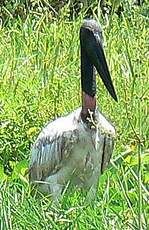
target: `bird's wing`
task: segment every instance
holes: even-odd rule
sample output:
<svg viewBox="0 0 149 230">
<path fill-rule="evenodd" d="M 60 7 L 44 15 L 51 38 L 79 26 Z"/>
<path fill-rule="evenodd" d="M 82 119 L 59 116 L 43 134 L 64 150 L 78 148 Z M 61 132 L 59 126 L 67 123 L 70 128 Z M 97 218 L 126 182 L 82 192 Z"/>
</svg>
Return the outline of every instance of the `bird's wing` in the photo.
<svg viewBox="0 0 149 230">
<path fill-rule="evenodd" d="M 101 168 L 102 172 L 106 169 L 109 164 L 113 151 L 114 147 L 115 133 L 115 129 L 111 123 L 110 125 L 110 123 L 101 112 L 98 112 L 98 125 L 100 132 L 101 135 L 104 135 L 103 146 L 103 148 L 102 163 Z"/>
<path fill-rule="evenodd" d="M 111 136 L 109 136 L 105 135 L 104 140 L 104 145 L 103 149 L 102 162 L 101 169 L 103 174 L 104 170 L 108 167 L 113 151 L 114 147 L 114 138 Z"/>
<path fill-rule="evenodd" d="M 53 174 L 59 170 L 62 166 L 63 162 L 66 158 L 68 158 L 75 143 L 77 143 L 79 138 L 79 134 L 77 129 L 75 127 L 73 128 L 61 130 L 58 127 L 53 129 L 53 124 L 51 125 L 49 124 L 40 134 L 37 140 L 32 149 L 32 154 L 29 171 L 29 175 L 30 181 L 34 181 L 35 180 L 40 181 Z M 65 124 L 67 126 L 69 127 L 69 124 Z"/>
</svg>

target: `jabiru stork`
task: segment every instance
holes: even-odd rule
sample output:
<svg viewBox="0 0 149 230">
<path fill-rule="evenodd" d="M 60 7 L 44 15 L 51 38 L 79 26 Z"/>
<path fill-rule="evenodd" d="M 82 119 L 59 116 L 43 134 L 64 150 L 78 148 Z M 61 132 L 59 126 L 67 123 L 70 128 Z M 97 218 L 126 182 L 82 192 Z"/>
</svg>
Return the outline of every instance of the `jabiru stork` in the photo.
<svg viewBox="0 0 149 230">
<path fill-rule="evenodd" d="M 53 200 L 58 200 L 61 196 L 62 192 L 69 183 L 74 187 L 78 187 L 87 190 L 90 197 L 95 197 L 98 185 L 99 177 L 108 165 L 112 154 L 114 143 L 115 129 L 98 110 L 96 104 L 96 82 L 95 67 L 107 89 L 116 102 L 117 101 L 117 97 L 111 78 L 105 56 L 102 44 L 103 40 L 101 27 L 96 20 L 90 19 L 85 19 L 80 29 L 81 64 L 81 77 L 82 99 L 82 106 L 69 114 L 67 116 L 61 117 L 49 123 L 40 133 L 32 148 L 32 154 L 29 169 L 29 177 L 30 183 L 37 186 L 40 191 L 47 194 L 51 194 Z"/>
</svg>

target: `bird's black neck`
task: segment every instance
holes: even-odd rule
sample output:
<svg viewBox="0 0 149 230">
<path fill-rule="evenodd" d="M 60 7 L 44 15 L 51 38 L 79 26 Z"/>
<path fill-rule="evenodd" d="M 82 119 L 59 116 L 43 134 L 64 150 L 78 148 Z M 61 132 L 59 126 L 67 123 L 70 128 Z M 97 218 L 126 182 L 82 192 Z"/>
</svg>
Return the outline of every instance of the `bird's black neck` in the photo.
<svg viewBox="0 0 149 230">
<path fill-rule="evenodd" d="M 96 84 L 95 69 L 92 63 L 90 63 L 89 59 L 85 50 L 81 45 L 81 83 L 82 91 L 89 95 L 89 96 L 94 97 L 96 93 Z"/>
<path fill-rule="evenodd" d="M 91 64 L 85 51 L 86 50 L 81 47 L 81 79 L 82 97 L 82 106 L 81 117 L 84 122 L 86 122 L 92 113 L 93 118 L 94 116 L 94 115 L 96 107 L 96 81 L 95 70 L 93 64 Z"/>
</svg>

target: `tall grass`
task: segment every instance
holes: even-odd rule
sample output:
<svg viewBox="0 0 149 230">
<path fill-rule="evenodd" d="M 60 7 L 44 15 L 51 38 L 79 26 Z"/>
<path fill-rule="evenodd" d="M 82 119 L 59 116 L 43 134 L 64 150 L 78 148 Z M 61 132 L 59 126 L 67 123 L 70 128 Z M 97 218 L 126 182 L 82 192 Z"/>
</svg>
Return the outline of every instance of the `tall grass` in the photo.
<svg viewBox="0 0 149 230">
<path fill-rule="evenodd" d="M 116 127 L 117 135 L 113 159 L 128 151 L 130 155 L 125 159 L 120 159 L 112 162 L 111 166 L 100 179 L 97 197 L 93 205 L 88 205 L 84 202 L 84 198 L 78 191 L 74 194 L 65 194 L 61 203 L 57 206 L 51 203 L 50 199 L 41 196 L 38 198 L 31 194 L 27 179 L 24 175 L 27 167 L 30 155 L 30 146 L 43 126 L 49 121 L 59 116 L 66 114 L 81 105 L 80 89 L 79 31 L 83 15 L 71 22 L 67 17 L 67 10 L 57 19 L 47 23 L 45 15 L 36 21 L 29 16 L 24 22 L 17 20 L 5 28 L 1 28 L 0 33 L 0 110 L 1 129 L 0 136 L 0 204 L 0 229 L 82 229 L 106 229 L 110 230 L 125 229 L 148 229 L 149 211 L 149 179 L 148 166 L 149 160 L 148 137 L 148 93 L 149 85 L 148 81 L 149 71 L 147 58 L 148 54 L 148 34 L 147 30 L 148 19 L 144 12 L 148 5 L 144 5 L 144 8 L 129 8 L 119 19 L 114 13 L 111 17 L 109 26 L 104 28 L 105 36 L 105 50 L 110 70 L 119 99 L 117 104 L 112 100 L 99 78 L 97 82 L 98 86 L 97 95 L 99 108 Z M 11 175 L 5 175 L 10 173 L 10 168 L 12 171 Z"/>
</svg>

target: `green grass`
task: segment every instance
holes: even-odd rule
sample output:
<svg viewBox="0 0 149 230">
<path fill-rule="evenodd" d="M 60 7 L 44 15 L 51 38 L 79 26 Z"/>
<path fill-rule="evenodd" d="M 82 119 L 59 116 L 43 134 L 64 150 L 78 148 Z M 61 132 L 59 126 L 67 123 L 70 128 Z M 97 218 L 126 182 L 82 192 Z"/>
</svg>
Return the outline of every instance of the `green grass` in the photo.
<svg viewBox="0 0 149 230">
<path fill-rule="evenodd" d="M 61 203 L 57 207 L 46 197 L 39 196 L 38 198 L 32 195 L 28 181 L 24 174 L 28 164 L 30 155 L 30 147 L 41 129 L 48 121 L 65 114 L 80 106 L 81 102 L 80 91 L 80 70 L 79 47 L 79 29 L 83 16 L 81 16 L 74 21 L 68 20 L 66 11 L 57 19 L 47 23 L 44 16 L 35 21 L 29 17 L 23 22 L 17 20 L 0 30 L 0 123 L 1 127 L 0 132 L 0 226 L 1 230 L 10 229 L 30 229 L 102 229 L 114 230 L 123 229 L 149 229 L 149 167 L 148 126 L 149 122 L 147 105 L 148 101 L 149 78 L 148 55 L 148 19 L 145 13 L 147 2 L 144 8 L 131 8 L 123 14 L 120 20 L 115 14 L 111 17 L 109 26 L 104 28 L 105 36 L 105 50 L 110 70 L 119 99 L 118 103 L 114 102 L 105 89 L 101 80 L 97 77 L 98 90 L 97 95 L 99 108 L 117 128 L 117 135 L 113 159 L 130 148 L 132 153 L 126 158 L 111 166 L 100 179 L 97 197 L 93 205 L 87 205 L 84 201 L 84 197 L 78 192 L 70 195 L 65 194 Z M 9 163 L 8 170 L 5 166 L 5 172 L 3 166 Z"/>
</svg>

